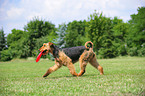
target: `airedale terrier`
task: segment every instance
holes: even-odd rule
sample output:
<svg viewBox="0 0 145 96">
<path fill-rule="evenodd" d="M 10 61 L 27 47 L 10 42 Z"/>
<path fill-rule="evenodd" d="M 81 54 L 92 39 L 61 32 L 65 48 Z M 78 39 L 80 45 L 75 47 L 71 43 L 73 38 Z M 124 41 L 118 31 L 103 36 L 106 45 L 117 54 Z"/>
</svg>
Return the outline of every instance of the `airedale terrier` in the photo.
<svg viewBox="0 0 145 96">
<path fill-rule="evenodd" d="M 49 53 L 50 53 L 54 56 L 55 60 L 55 65 L 49 68 L 45 74 L 44 73 L 43 77 L 46 77 L 51 73 L 55 71 L 61 67 L 63 64 L 63 66 L 67 66 L 70 72 L 73 76 L 81 76 L 85 73 L 85 69 L 88 62 L 94 67 L 99 70 L 101 75 L 105 73 L 103 73 L 103 68 L 101 67 L 97 61 L 95 53 L 93 51 L 93 43 L 90 41 L 89 41 L 85 43 L 85 46 L 80 46 L 68 48 L 58 48 L 57 46 L 50 42 L 46 43 L 44 43 L 42 47 L 39 50 L 44 52 L 41 54 L 45 55 Z M 79 74 L 76 73 L 75 68 L 73 64 L 77 62 L 79 59 L 80 65 L 81 70 L 80 70 Z"/>
</svg>

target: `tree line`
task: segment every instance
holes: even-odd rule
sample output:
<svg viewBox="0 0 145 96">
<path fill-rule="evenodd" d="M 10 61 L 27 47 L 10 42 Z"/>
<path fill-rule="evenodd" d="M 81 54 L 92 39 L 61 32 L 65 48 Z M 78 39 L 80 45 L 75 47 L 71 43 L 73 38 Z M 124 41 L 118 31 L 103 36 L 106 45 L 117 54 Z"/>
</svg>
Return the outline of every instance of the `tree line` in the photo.
<svg viewBox="0 0 145 96">
<path fill-rule="evenodd" d="M 89 16 L 87 20 L 83 20 L 77 21 L 75 20 L 66 24 L 65 23 L 61 24 L 60 24 L 58 28 L 55 27 L 55 25 L 48 21 L 43 20 L 36 17 L 24 26 L 24 30 L 14 29 L 12 31 L 6 38 L 2 27 L 0 30 L 0 60 L 2 61 L 6 61 L 10 60 L 14 58 L 19 58 L 36 57 L 39 53 L 38 49 L 44 44 L 42 43 L 52 42 L 58 46 L 62 48 L 69 47 L 77 46 L 81 46 L 85 44 L 86 41 L 92 41 L 94 44 L 94 50 L 96 53 L 98 58 L 112 58 L 114 57 L 127 55 L 134 56 L 145 56 L 145 7 L 141 7 L 137 9 L 138 13 L 136 14 L 132 14 L 130 19 L 127 23 L 123 22 L 123 20 L 118 18 L 118 17 L 111 18 L 104 16 L 101 12 L 100 14 L 95 12 Z M 44 56 L 44 58 L 51 58 L 51 55 L 46 55 L 48 56 Z"/>
</svg>

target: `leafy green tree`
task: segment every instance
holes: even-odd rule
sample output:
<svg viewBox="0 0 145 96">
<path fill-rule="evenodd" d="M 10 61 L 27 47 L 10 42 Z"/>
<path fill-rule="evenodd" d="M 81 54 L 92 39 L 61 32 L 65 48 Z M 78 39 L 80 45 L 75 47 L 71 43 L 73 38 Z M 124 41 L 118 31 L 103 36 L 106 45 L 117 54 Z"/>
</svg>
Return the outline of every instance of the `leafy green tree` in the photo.
<svg viewBox="0 0 145 96">
<path fill-rule="evenodd" d="M 55 40 L 56 35 L 55 30 L 56 30 L 54 25 L 49 22 L 40 20 L 39 19 L 35 19 L 31 21 L 24 27 L 24 29 L 25 31 L 13 29 L 11 33 L 7 36 L 7 40 L 9 48 L 3 52 L 2 51 L 3 55 L 3 58 L 1 59 L 5 60 L 9 60 L 13 58 L 25 58 L 33 56 L 36 56 L 36 53 L 38 53 L 38 49 L 40 48 L 40 44 L 37 44 L 42 40 L 43 42 L 41 42 L 41 47 L 43 43 L 45 40 L 45 44 L 47 41 L 48 43 L 50 39 L 51 40 L 52 36 Z M 8 53 L 10 54 L 7 54 Z"/>
<path fill-rule="evenodd" d="M 123 22 L 122 19 L 118 19 L 117 17 L 114 17 L 114 19 L 109 18 L 102 15 L 102 12 L 101 14 L 94 12 L 96 13 L 91 14 L 89 18 L 88 19 L 88 25 L 87 30 L 88 34 L 87 34 L 89 38 L 94 44 L 94 49 L 100 57 L 101 58 L 111 58 L 121 55 L 119 54 L 124 55 L 126 54 L 126 45 L 125 40 L 127 39 L 125 39 L 127 35 L 128 24 Z"/>
<path fill-rule="evenodd" d="M 26 29 L 24 30 L 28 32 L 30 37 L 39 38 L 43 36 L 45 36 L 51 34 L 53 32 L 54 34 L 56 30 L 55 25 L 48 21 L 40 20 L 38 19 L 40 18 L 34 18 L 34 19 L 27 23 L 27 24 L 24 29 Z"/>
<path fill-rule="evenodd" d="M 21 56 L 22 58 L 25 53 L 24 48 L 25 50 L 25 46 L 22 46 L 24 43 L 26 41 L 21 39 L 27 37 L 25 35 L 26 33 L 24 31 L 20 30 L 13 29 L 12 32 L 13 33 L 8 34 L 7 39 L 8 45 L 8 49 L 2 51 L 1 53 L 2 57 L 1 60 L 3 61 L 7 61 L 12 59 L 13 58 L 19 57 L 20 58 Z M 27 48 L 26 51 L 28 51 Z"/>
<path fill-rule="evenodd" d="M 56 31 L 55 25 L 47 21 L 40 20 L 37 18 L 35 18 L 27 24 L 24 29 L 25 29 L 26 32 L 28 32 L 28 44 L 30 47 L 30 56 L 31 56 L 34 54 L 32 53 L 36 45 L 37 45 L 36 40 L 39 38 L 43 37 L 44 35 L 44 37 L 48 35 L 53 35 L 51 34 L 56 35 L 55 31 Z"/>
<path fill-rule="evenodd" d="M 109 48 L 112 46 L 112 21 L 111 19 L 106 17 L 102 15 L 102 12 L 101 14 L 94 12 L 96 13 L 91 14 L 89 18 L 88 19 L 88 26 L 87 30 L 88 32 L 88 36 L 90 39 L 94 44 L 94 49 L 95 51 L 103 56 L 103 58 L 110 57 L 114 57 L 110 54 L 112 54 L 112 49 Z M 106 57 L 105 55 L 106 53 Z"/>
<path fill-rule="evenodd" d="M 127 46 L 126 39 L 128 32 L 128 24 L 123 22 L 123 20 L 121 19 L 116 18 L 118 17 L 114 17 L 113 22 L 113 30 L 112 28 L 113 34 L 113 39 L 114 37 L 113 44 L 113 48 L 114 46 L 116 50 L 116 54 L 117 56 L 122 55 L 127 55 L 127 48 L 126 50 Z"/>
<path fill-rule="evenodd" d="M 24 34 L 25 32 L 21 30 L 14 29 L 13 28 L 12 33 L 8 34 L 7 39 L 7 43 L 9 47 L 10 45 L 16 43 L 14 42 L 18 42 L 18 40 L 22 38 L 23 36 L 24 38 Z"/>
<path fill-rule="evenodd" d="M 67 28 L 66 32 L 65 39 L 64 39 L 66 43 L 65 46 L 66 47 L 70 47 L 84 45 L 85 43 L 88 39 L 87 37 L 86 39 L 86 35 L 85 31 L 86 33 L 85 29 L 86 25 L 86 21 L 85 20 L 83 21 L 78 21 L 74 20 L 74 21 L 67 24 Z"/>
<path fill-rule="evenodd" d="M 105 18 L 106 20 L 104 22 L 104 26 L 103 24 L 104 28 L 103 30 L 104 30 L 102 34 L 103 34 L 102 37 L 101 44 L 101 48 L 99 50 L 99 55 L 101 55 L 101 58 L 111 58 L 116 57 L 116 50 L 113 46 L 113 41 L 114 41 L 112 28 L 113 28 L 112 20 L 109 18 Z"/>
<path fill-rule="evenodd" d="M 132 46 L 141 47 L 141 46 L 145 41 L 145 7 L 140 7 L 142 8 L 138 8 L 138 13 L 136 14 L 131 15 L 131 20 L 129 22 L 130 26 L 129 31 L 129 35 L 127 36 L 131 37 L 128 39 L 130 39 L 132 44 L 128 44 L 129 47 L 129 45 Z"/>
<path fill-rule="evenodd" d="M 87 30 L 89 39 L 94 43 L 94 50 L 97 51 L 97 55 L 98 54 L 98 50 L 101 48 L 102 44 L 103 36 L 105 28 L 104 23 L 105 25 L 106 17 L 102 16 L 102 12 L 99 16 L 99 13 L 93 13 L 93 15 L 92 13 L 88 19 L 88 25 Z"/>
<path fill-rule="evenodd" d="M 139 12 L 136 14 L 131 15 L 131 20 L 129 20 L 129 32 L 127 38 L 127 44 L 128 50 L 128 54 L 134 56 L 134 55 L 138 55 L 138 52 L 137 51 L 141 49 L 142 47 L 143 49 L 143 45 L 145 42 L 145 7 L 139 7 L 137 11 Z M 131 49 L 132 51 L 129 50 Z"/>
<path fill-rule="evenodd" d="M 13 29 L 12 32 L 13 33 L 10 33 L 7 37 L 8 46 L 9 46 L 8 50 L 11 51 L 12 58 L 17 58 L 15 57 L 21 58 L 25 58 L 30 55 L 29 52 L 30 52 L 29 47 L 28 43 L 27 45 L 28 41 L 28 36 L 27 32 L 20 30 Z"/>
</svg>

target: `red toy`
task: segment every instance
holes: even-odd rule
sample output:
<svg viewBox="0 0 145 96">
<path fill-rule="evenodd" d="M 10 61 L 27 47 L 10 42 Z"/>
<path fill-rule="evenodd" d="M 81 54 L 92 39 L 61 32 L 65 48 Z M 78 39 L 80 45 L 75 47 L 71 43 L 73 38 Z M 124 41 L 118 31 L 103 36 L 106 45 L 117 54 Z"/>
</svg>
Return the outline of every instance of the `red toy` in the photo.
<svg viewBox="0 0 145 96">
<path fill-rule="evenodd" d="M 38 62 L 39 61 L 42 55 L 43 51 L 41 51 L 38 56 L 37 55 L 36 62 Z"/>
</svg>

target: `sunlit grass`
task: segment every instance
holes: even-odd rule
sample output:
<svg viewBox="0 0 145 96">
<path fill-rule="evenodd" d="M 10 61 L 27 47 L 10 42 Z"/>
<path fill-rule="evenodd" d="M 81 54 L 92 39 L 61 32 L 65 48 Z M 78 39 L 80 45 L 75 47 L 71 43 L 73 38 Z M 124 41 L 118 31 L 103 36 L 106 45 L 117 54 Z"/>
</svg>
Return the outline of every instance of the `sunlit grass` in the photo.
<svg viewBox="0 0 145 96">
<path fill-rule="evenodd" d="M 14 60 L 10 62 L 0 62 L 0 93 L 2 96 L 5 95 L 18 95 L 16 96 L 25 95 L 36 95 L 45 96 L 60 95 L 64 96 L 69 95 L 77 95 L 81 96 L 92 95 L 100 95 L 98 96 L 105 95 L 103 96 L 110 95 L 138 95 L 145 91 L 145 58 L 135 57 L 118 57 L 120 58 L 110 59 L 99 59 L 98 62 L 103 66 L 105 75 L 99 75 L 99 72 L 89 64 L 87 65 L 86 72 L 82 77 L 74 77 L 70 74 L 68 69 L 67 67 L 63 67 L 51 74 L 46 78 L 42 78 L 42 76 L 46 71 L 48 68 L 54 65 L 53 61 L 46 60 L 42 60 L 37 63 L 33 59 L 25 60 Z M 79 63 L 76 63 L 75 65 L 77 73 L 78 73 L 80 69 L 79 67 Z"/>
</svg>

